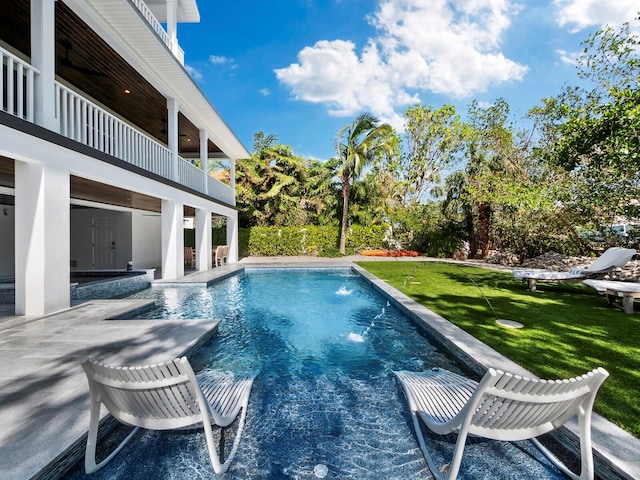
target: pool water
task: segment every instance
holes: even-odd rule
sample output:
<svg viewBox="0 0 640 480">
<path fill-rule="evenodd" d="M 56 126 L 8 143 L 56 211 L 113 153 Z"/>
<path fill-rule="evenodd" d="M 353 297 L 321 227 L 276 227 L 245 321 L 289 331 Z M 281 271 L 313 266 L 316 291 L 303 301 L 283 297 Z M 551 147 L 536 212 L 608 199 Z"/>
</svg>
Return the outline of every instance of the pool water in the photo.
<svg viewBox="0 0 640 480">
<path fill-rule="evenodd" d="M 154 287 L 133 297 L 157 299 L 158 307 L 135 318 L 220 318 L 219 334 L 188 356 L 196 371 L 209 367 L 235 373 L 258 372 L 251 394 L 245 430 L 238 453 L 224 479 L 317 479 L 378 479 L 403 480 L 432 478 L 414 436 L 404 400 L 392 370 L 422 370 L 438 366 L 461 372 L 459 366 L 432 345 L 417 325 L 358 275 L 349 269 L 321 270 L 253 269 L 208 287 Z M 110 464 L 90 477 L 96 479 L 179 479 L 214 478 L 202 432 L 141 432 Z M 527 441 L 514 444 L 476 440 L 467 447 L 460 478 L 521 478 L 534 479 L 563 478 Z M 428 442 L 443 465 L 449 461 L 455 436 Z M 67 478 L 83 478 L 80 465 Z"/>
</svg>

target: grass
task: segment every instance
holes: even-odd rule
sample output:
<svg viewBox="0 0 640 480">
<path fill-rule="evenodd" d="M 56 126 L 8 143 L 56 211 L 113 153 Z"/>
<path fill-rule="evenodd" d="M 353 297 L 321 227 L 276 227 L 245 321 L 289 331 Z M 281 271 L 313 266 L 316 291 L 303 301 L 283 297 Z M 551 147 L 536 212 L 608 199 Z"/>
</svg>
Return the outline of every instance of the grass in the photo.
<svg viewBox="0 0 640 480">
<path fill-rule="evenodd" d="M 640 313 L 629 315 L 608 305 L 606 299 L 591 288 L 578 284 L 540 284 L 536 293 L 529 292 L 524 284 L 513 277 L 510 273 L 449 263 L 427 262 L 359 262 L 359 265 L 541 378 L 552 379 L 574 377 L 599 366 L 608 370 L 610 377 L 603 383 L 596 400 L 595 411 L 640 439 L 640 323 Z M 496 315 L 500 318 L 518 321 L 526 326 L 521 329 L 507 329 L 496 324 Z"/>
</svg>

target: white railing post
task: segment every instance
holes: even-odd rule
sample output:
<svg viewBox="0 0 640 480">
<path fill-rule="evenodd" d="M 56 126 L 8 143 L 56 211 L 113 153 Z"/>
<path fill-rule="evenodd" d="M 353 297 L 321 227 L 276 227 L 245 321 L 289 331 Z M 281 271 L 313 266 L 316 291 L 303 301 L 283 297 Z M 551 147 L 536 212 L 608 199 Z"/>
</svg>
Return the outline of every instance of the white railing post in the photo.
<svg viewBox="0 0 640 480">
<path fill-rule="evenodd" d="M 8 82 L 7 87 L 7 111 L 15 115 L 14 110 L 14 61 L 13 57 L 9 57 L 7 61 Z"/>
<path fill-rule="evenodd" d="M 174 0 L 167 0 L 167 23 L 166 21 L 168 38 L 169 42 L 169 46 L 172 52 L 174 52 L 174 48 L 177 44 L 177 2 Z"/>
<path fill-rule="evenodd" d="M 178 150 L 178 141 L 179 137 L 178 128 L 178 116 L 179 108 L 177 100 L 174 98 L 167 98 L 168 120 L 167 124 L 168 146 L 171 153 L 171 161 L 172 165 L 171 176 L 170 178 L 175 181 L 179 181 Z"/>
<path fill-rule="evenodd" d="M 203 175 L 203 183 L 204 193 L 208 195 L 208 183 L 207 179 L 209 175 L 208 154 L 208 137 L 206 129 L 199 129 L 200 147 L 200 157 L 201 167 Z"/>
<path fill-rule="evenodd" d="M 26 120 L 30 122 L 34 122 L 35 117 L 34 96 L 34 87 L 35 75 L 34 70 L 30 68 L 27 71 L 27 84 L 26 82 L 27 90 L 26 98 L 27 100 L 27 107 Z M 0 91 L 2 91 L 1 86 Z"/>
</svg>

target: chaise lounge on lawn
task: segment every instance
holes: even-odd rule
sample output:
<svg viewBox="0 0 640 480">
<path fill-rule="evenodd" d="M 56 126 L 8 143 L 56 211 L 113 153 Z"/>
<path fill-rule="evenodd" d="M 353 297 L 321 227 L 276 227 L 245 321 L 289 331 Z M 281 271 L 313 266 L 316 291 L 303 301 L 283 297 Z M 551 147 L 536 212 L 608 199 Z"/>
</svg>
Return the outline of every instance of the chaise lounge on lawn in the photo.
<svg viewBox="0 0 640 480">
<path fill-rule="evenodd" d="M 611 247 L 605 251 L 602 255 L 586 268 L 576 267 L 566 272 L 562 272 L 539 269 L 517 269 L 512 272 L 515 278 L 527 282 L 529 291 L 535 292 L 537 281 L 548 282 L 563 282 L 576 283 L 581 282 L 585 279 L 604 275 L 617 267 L 622 267 L 626 265 L 636 253 L 636 249 L 629 249 L 618 247 Z"/>
</svg>

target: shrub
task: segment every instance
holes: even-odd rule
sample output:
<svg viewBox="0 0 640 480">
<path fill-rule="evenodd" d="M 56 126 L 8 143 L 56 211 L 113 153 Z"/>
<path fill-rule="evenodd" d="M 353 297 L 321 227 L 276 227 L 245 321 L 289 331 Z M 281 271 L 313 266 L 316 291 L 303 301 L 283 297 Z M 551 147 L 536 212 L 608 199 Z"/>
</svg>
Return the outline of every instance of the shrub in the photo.
<svg viewBox="0 0 640 480">
<path fill-rule="evenodd" d="M 336 256 L 339 234 L 339 230 L 332 226 L 292 226 L 290 227 L 253 227 L 240 229 L 240 238 L 241 252 L 247 251 L 249 255 L 260 256 L 293 256 L 297 255 L 322 256 Z M 384 237 L 387 227 L 383 225 L 365 227 L 355 225 L 349 228 L 347 236 L 347 250 L 351 253 L 365 249 L 384 245 Z M 246 244 L 242 243 L 246 238 Z"/>
</svg>

